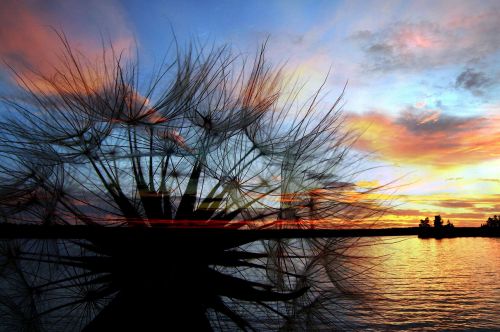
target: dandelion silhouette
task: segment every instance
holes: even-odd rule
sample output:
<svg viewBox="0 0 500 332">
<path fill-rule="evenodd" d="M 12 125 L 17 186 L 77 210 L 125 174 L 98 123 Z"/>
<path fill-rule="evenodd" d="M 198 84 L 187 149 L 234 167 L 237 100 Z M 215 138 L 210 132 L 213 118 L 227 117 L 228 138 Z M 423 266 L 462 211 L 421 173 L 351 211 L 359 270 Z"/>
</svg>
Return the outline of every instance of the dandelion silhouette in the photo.
<svg viewBox="0 0 500 332">
<path fill-rule="evenodd" d="M 224 48 L 188 47 L 184 52 L 177 46 L 173 61 L 164 63 L 146 80 L 136 61 L 112 49 L 95 61 L 74 50 L 65 36 L 59 35 L 64 50 L 52 74 L 36 73 L 24 74 L 12 67 L 21 89 L 17 96 L 3 99 L 5 110 L 0 125 L 0 215 L 4 224 L 39 225 L 37 230 L 65 229 L 72 233 L 64 239 L 9 239 L 1 241 L 0 284 L 1 330 L 59 331 L 144 330 L 178 329 L 187 330 L 242 330 L 324 328 L 343 328 L 351 311 L 340 298 L 363 264 L 353 264 L 343 254 L 354 242 L 344 239 L 298 238 L 294 239 L 261 237 L 264 230 L 321 228 L 333 221 L 360 220 L 380 212 L 368 194 L 353 184 L 360 160 L 348 152 L 357 135 L 344 128 L 340 111 L 341 95 L 330 108 L 321 109 L 321 88 L 303 104 L 298 102 L 299 85 L 284 78 L 281 68 L 274 68 L 265 61 L 265 44 L 251 61 Z M 83 232 L 78 237 L 71 229 Z"/>
</svg>

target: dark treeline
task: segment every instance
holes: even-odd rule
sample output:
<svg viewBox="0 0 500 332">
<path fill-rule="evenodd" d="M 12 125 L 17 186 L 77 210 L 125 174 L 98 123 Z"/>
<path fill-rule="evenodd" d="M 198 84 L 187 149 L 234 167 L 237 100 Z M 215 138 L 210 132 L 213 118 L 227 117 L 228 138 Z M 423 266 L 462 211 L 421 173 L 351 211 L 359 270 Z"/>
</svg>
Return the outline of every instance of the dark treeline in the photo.
<svg viewBox="0 0 500 332">
<path fill-rule="evenodd" d="M 432 238 L 455 237 L 500 237 L 500 228 L 498 224 L 498 217 L 496 216 L 488 218 L 487 222 L 479 227 L 456 227 L 448 220 L 445 225 L 440 215 L 434 216 L 433 227 L 431 225 L 429 218 L 427 217 L 421 220 L 418 228 L 418 235 L 422 238 Z"/>
</svg>

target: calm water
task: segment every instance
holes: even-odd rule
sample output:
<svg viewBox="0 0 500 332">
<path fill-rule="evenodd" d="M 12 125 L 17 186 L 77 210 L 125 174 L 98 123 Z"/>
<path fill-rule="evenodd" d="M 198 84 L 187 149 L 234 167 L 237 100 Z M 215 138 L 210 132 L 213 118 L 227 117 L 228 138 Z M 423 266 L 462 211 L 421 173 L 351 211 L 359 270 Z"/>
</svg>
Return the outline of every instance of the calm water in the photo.
<svg viewBox="0 0 500 332">
<path fill-rule="evenodd" d="M 360 321 L 371 331 L 401 330 L 408 331 L 500 331 L 500 238 L 460 238 L 436 240 L 432 239 L 419 239 L 415 237 L 395 238 L 383 238 L 384 244 L 371 246 L 363 249 L 369 255 L 378 257 L 375 269 L 367 271 L 367 280 L 370 280 L 373 296 L 363 303 L 371 308 L 359 307 Z"/>
</svg>

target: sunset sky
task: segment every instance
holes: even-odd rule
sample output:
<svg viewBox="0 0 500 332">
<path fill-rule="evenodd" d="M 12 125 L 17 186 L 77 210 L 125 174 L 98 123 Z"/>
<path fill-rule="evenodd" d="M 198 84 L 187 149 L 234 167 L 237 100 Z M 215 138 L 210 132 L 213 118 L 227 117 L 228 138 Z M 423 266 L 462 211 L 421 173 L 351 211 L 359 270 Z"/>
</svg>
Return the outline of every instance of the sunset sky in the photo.
<svg viewBox="0 0 500 332">
<path fill-rule="evenodd" d="M 324 102 L 334 101 L 348 81 L 343 107 L 348 125 L 363 132 L 354 148 L 371 154 L 369 165 L 381 166 L 363 175 L 359 184 L 368 187 L 391 182 L 391 189 L 386 190 L 395 208 L 379 222 L 384 226 L 415 226 L 422 217 L 440 214 L 458 226 L 478 226 L 489 217 L 500 212 L 500 1 L 193 1 L 26 1 L 4 0 L 0 4 L 0 57 L 11 65 L 42 69 L 49 68 L 55 52 L 62 47 L 54 30 L 64 31 L 74 46 L 88 54 L 98 55 L 102 46 L 101 37 L 112 42 L 116 50 L 138 46 L 141 64 L 148 68 L 159 62 L 172 40 L 172 30 L 181 44 L 187 44 L 191 40 L 218 44 L 228 43 L 240 53 L 252 55 L 259 44 L 269 38 L 268 53 L 271 63 L 286 64 L 290 74 L 296 73 L 306 80 L 311 90 L 320 86 L 330 69 L 325 89 L 330 92 Z M 0 72 L 0 87 L 6 91 L 16 80 L 5 70 Z"/>
</svg>

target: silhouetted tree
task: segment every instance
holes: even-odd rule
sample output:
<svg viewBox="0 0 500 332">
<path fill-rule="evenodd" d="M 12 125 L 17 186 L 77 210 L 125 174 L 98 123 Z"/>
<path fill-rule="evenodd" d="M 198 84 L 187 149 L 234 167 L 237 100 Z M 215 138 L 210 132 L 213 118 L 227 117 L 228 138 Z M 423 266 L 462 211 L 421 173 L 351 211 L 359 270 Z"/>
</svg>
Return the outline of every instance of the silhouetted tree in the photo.
<svg viewBox="0 0 500 332">
<path fill-rule="evenodd" d="M 88 59 L 73 49 L 63 36 L 64 52 L 53 72 L 26 76 L 13 69 L 21 88 L 18 96 L 5 98 L 0 127 L 0 215 L 4 223 L 24 223 L 46 225 L 87 225 L 91 227 L 119 226 L 145 228 L 184 227 L 234 229 L 309 228 L 318 223 L 362 219 L 378 213 L 376 202 L 353 184 L 360 158 L 347 154 L 356 135 L 343 127 L 339 106 L 342 95 L 327 109 L 320 109 L 321 88 L 304 104 L 297 103 L 297 85 L 284 79 L 280 68 L 274 69 L 266 62 L 263 46 L 252 62 L 232 54 L 229 48 L 177 48 L 173 61 L 164 63 L 148 80 L 139 69 L 138 62 L 122 53 L 104 51 L 101 59 Z M 264 240 L 253 244 L 246 238 L 207 235 L 161 238 L 90 238 L 85 241 L 12 241 L 2 243 L 2 285 L 18 280 L 19 285 L 1 289 L 0 304 L 4 329 L 102 330 L 149 329 L 183 323 L 186 330 L 209 330 L 213 324 L 228 328 L 252 329 L 249 318 L 271 316 L 271 320 L 254 319 L 272 327 L 305 321 L 332 325 L 341 307 L 329 307 L 324 304 L 342 280 L 349 281 L 349 264 L 344 261 L 343 276 L 332 269 L 346 241 L 337 239 Z M 327 276 L 317 283 L 318 275 Z"/>
<path fill-rule="evenodd" d="M 434 217 L 434 226 L 435 228 L 439 228 L 443 226 L 443 221 L 440 215 L 438 215 Z"/>
<path fill-rule="evenodd" d="M 500 218 L 496 215 L 493 216 L 495 217 L 489 217 L 486 222 L 486 224 L 481 225 L 482 227 L 495 228 L 500 228 Z"/>
<path fill-rule="evenodd" d="M 420 222 L 419 227 L 425 227 L 423 228 L 430 227 L 430 222 L 428 217 L 424 218 L 426 219 L 421 219 Z"/>
</svg>

